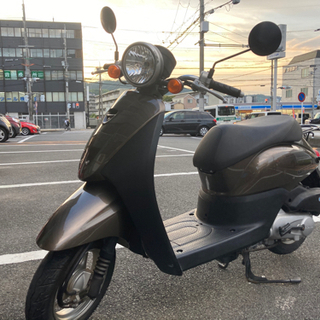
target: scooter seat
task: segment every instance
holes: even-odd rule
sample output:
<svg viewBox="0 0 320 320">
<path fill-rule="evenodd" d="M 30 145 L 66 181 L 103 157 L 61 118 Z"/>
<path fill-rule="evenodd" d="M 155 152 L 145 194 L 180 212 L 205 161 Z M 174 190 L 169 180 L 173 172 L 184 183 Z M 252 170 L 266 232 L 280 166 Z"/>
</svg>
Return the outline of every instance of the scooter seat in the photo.
<svg viewBox="0 0 320 320">
<path fill-rule="evenodd" d="M 243 121 L 236 124 L 224 124 L 215 126 L 205 135 L 194 154 L 193 163 L 199 170 L 208 173 L 213 173 L 231 166 L 248 157 L 262 150 L 272 146 L 286 143 L 290 143 L 302 140 L 302 131 L 300 126 L 294 118 L 286 115 L 273 115 L 271 116 L 266 116 Z"/>
</svg>

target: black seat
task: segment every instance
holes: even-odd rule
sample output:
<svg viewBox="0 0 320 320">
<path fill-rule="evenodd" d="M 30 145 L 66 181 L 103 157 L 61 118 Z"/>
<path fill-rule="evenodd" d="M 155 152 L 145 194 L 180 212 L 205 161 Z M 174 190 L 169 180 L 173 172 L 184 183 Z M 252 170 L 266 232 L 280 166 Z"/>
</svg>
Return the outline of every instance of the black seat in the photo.
<svg viewBox="0 0 320 320">
<path fill-rule="evenodd" d="M 273 115 L 271 116 L 265 116 L 243 121 L 236 124 L 226 124 L 216 126 L 210 130 L 202 140 L 197 149 L 194 156 L 193 161 L 194 166 L 203 172 L 212 173 L 231 166 L 244 159 L 266 148 L 284 143 L 298 141 L 302 139 L 302 134 L 301 127 L 295 119 L 289 116 L 283 115 Z"/>
</svg>

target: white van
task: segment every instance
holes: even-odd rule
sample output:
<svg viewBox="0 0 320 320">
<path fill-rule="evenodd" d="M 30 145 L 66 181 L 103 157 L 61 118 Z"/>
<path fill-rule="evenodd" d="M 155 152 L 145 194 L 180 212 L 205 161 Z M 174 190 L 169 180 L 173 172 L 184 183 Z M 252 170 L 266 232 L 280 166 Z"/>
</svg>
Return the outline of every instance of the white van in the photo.
<svg viewBox="0 0 320 320">
<path fill-rule="evenodd" d="M 236 121 L 236 118 L 235 109 L 234 105 L 228 104 L 219 104 L 221 105 L 204 106 L 204 111 L 208 112 L 216 119 L 216 123 L 218 124 L 225 123 L 232 123 Z M 194 110 L 199 110 L 198 106 L 197 108 L 191 109 Z"/>
</svg>

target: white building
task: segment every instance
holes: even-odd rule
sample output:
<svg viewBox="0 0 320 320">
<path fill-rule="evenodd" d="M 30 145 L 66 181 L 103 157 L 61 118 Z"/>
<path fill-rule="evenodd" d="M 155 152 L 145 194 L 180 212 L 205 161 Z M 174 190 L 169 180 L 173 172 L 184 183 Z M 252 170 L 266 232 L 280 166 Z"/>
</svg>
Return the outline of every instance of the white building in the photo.
<svg viewBox="0 0 320 320">
<path fill-rule="evenodd" d="M 320 87 L 320 50 L 316 50 L 311 52 L 294 57 L 291 61 L 287 66 L 283 67 L 283 73 L 282 96 L 281 103 L 299 103 L 298 96 L 301 91 L 305 94 L 306 98 L 304 102 L 306 104 L 312 105 L 312 100 L 316 105 L 316 99 L 318 95 Z"/>
</svg>

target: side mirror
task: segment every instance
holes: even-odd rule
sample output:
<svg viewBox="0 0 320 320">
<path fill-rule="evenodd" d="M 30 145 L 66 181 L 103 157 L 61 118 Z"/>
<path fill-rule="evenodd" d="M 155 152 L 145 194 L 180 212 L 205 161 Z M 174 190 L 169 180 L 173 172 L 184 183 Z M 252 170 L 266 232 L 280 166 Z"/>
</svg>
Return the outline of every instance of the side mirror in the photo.
<svg viewBox="0 0 320 320">
<path fill-rule="evenodd" d="M 112 37 L 115 45 L 116 47 L 115 54 L 114 52 L 115 61 L 116 63 L 119 59 L 119 57 L 118 46 L 114 37 L 113 34 L 115 32 L 116 28 L 116 18 L 112 9 L 106 6 L 107 7 L 103 7 L 100 14 L 100 20 L 102 25 L 104 29 L 107 33 L 111 34 Z"/>
<path fill-rule="evenodd" d="M 100 20 L 103 27 L 106 32 L 110 34 L 113 34 L 116 29 L 116 18 L 112 9 L 106 6 L 107 7 L 103 7 L 100 14 Z"/>
<path fill-rule="evenodd" d="M 256 25 L 250 32 L 248 40 L 251 51 L 257 55 L 262 56 L 266 56 L 271 54 L 277 50 L 281 42 L 282 36 L 280 28 L 272 22 L 266 21 L 267 22 L 262 22 Z"/>
</svg>

